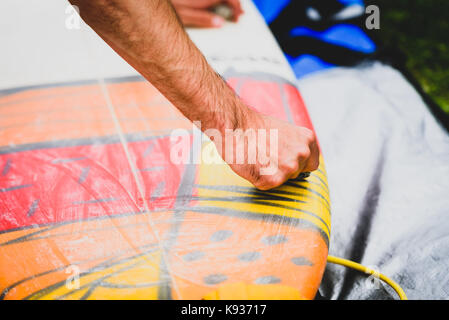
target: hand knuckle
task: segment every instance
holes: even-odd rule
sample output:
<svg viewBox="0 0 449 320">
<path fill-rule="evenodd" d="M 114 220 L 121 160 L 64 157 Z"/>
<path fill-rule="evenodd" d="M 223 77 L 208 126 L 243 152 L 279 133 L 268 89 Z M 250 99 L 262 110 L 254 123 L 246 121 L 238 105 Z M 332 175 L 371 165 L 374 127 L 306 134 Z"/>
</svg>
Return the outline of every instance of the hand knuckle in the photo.
<svg viewBox="0 0 449 320">
<path fill-rule="evenodd" d="M 304 135 L 304 136 L 309 143 L 315 141 L 315 135 L 313 131 L 309 129 L 305 128 Z"/>
<path fill-rule="evenodd" d="M 298 156 L 300 160 L 306 160 L 310 157 L 311 153 L 310 148 L 306 147 L 302 148 L 302 149 L 298 151 Z"/>
<path fill-rule="evenodd" d="M 314 171 L 318 169 L 319 167 L 319 163 L 320 165 L 319 159 L 314 159 L 314 160 L 309 162 L 306 169 L 308 171 Z"/>
<path fill-rule="evenodd" d="M 299 170 L 299 165 L 298 161 L 291 161 L 285 164 L 284 165 L 284 169 L 289 173 L 295 172 Z"/>
</svg>

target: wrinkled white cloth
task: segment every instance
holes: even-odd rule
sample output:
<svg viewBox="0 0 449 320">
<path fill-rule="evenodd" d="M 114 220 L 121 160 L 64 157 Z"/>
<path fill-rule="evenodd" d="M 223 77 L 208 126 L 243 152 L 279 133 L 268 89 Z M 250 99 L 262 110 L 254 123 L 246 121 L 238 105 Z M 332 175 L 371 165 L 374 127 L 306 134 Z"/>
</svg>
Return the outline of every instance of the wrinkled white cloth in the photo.
<svg viewBox="0 0 449 320">
<path fill-rule="evenodd" d="M 332 205 L 332 230 L 330 254 L 350 259 L 361 263 L 391 277 L 401 285 L 410 299 L 449 299 L 449 135 L 436 121 L 418 94 L 399 72 L 380 62 L 353 68 L 340 68 L 319 73 L 300 80 L 298 85 L 311 115 L 326 161 Z M 364 275 L 339 266 L 328 265 L 320 291 L 323 298 L 338 299 L 385 299 L 396 298 L 395 293 L 387 286 Z"/>
</svg>

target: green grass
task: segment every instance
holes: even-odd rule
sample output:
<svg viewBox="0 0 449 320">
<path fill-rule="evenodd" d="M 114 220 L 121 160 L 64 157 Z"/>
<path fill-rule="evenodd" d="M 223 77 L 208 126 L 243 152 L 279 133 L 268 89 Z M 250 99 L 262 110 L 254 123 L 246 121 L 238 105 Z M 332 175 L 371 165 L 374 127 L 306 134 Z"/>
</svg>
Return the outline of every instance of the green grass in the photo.
<svg viewBox="0 0 449 320">
<path fill-rule="evenodd" d="M 367 4 L 375 4 L 379 6 L 381 18 L 381 29 L 375 32 L 376 36 L 387 46 L 399 48 L 407 57 L 406 66 L 420 83 L 423 89 L 445 112 L 449 113 L 449 0 L 366 0 Z"/>
</svg>

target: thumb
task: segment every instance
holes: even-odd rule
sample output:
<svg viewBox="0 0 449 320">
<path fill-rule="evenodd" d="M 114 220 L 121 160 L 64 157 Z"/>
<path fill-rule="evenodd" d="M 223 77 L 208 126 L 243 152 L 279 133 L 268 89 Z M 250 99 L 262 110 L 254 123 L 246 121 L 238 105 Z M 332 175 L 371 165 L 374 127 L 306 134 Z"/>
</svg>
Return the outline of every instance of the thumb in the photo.
<svg viewBox="0 0 449 320">
<path fill-rule="evenodd" d="M 178 15 L 180 16 L 181 20 L 185 26 L 195 27 L 210 28 L 218 28 L 223 26 L 225 22 L 223 18 L 207 10 L 187 8 L 179 8 L 178 11 Z"/>
</svg>

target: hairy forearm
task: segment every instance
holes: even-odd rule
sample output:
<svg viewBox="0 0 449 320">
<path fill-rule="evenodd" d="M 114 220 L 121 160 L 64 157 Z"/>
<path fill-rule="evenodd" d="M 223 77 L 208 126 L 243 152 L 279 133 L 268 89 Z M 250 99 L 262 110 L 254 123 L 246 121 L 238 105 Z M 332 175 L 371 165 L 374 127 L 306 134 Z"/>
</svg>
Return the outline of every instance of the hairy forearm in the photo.
<svg viewBox="0 0 449 320">
<path fill-rule="evenodd" d="M 222 130 L 229 128 L 233 129 L 245 126 L 245 121 L 251 112 L 236 96 L 232 90 L 212 69 L 184 30 L 169 0 L 70 0 L 71 3 L 79 7 L 81 17 L 122 57 L 156 87 L 191 121 L 201 121 L 203 130 L 214 128 Z"/>
</svg>

